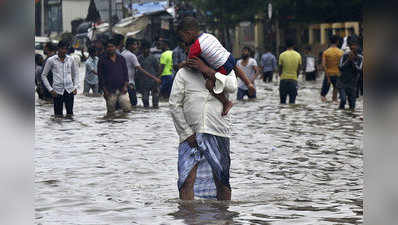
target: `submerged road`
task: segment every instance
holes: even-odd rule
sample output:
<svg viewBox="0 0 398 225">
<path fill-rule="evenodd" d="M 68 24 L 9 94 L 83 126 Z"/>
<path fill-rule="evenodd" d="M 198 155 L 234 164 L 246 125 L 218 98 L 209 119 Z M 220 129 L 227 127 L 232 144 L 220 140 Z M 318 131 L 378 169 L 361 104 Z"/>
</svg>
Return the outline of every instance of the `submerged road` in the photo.
<svg viewBox="0 0 398 225">
<path fill-rule="evenodd" d="M 358 110 L 353 114 L 337 109 L 338 105 L 333 103 L 321 103 L 319 93 L 321 78 L 316 82 L 301 82 L 297 104 L 293 106 L 283 106 L 279 104 L 278 86 L 276 82 L 268 84 L 257 81 L 257 101 L 237 102 L 231 112 L 233 119 L 233 136 L 231 140 L 231 173 L 232 201 L 228 203 L 204 200 L 183 203 L 178 200 L 177 179 L 177 152 L 178 140 L 166 102 L 161 102 L 159 110 L 138 107 L 130 114 L 109 120 L 104 119 L 106 108 L 103 98 L 88 97 L 78 94 L 75 99 L 75 120 L 54 121 L 52 105 L 45 104 L 36 98 L 35 170 L 35 224 L 60 224 L 64 225 L 89 224 L 103 225 L 128 224 L 270 224 L 275 225 L 284 224 L 360 224 L 363 220 L 363 121 L 358 117 L 362 115 L 362 99 L 358 103 Z"/>
</svg>

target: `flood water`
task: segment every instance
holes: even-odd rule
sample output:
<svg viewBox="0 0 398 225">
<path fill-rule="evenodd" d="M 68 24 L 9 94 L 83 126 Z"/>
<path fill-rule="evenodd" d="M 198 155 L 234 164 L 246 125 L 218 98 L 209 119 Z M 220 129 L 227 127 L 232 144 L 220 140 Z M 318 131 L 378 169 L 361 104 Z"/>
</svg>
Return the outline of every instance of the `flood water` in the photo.
<svg viewBox="0 0 398 225">
<path fill-rule="evenodd" d="M 162 102 L 158 110 L 139 107 L 129 114 L 112 119 L 103 119 L 106 111 L 104 98 L 87 97 L 79 93 L 75 99 L 75 120 L 54 121 L 52 105 L 45 104 L 36 98 L 35 171 L 35 224 L 89 225 L 140 224 L 270 224 L 274 225 L 287 224 L 361 224 L 363 220 L 363 123 L 360 119 L 363 109 L 361 99 L 358 103 L 358 110 L 353 114 L 335 109 L 339 106 L 333 103 L 321 103 L 319 96 L 321 78 L 316 82 L 301 82 L 297 104 L 293 106 L 280 106 L 277 83 L 265 84 L 257 80 L 257 101 L 237 102 L 231 112 L 233 117 L 233 136 L 231 140 L 231 174 L 232 202 L 220 202 L 208 200 L 185 202 L 178 201 L 177 178 L 177 154 L 178 138 L 168 111 L 168 102 Z"/>
</svg>

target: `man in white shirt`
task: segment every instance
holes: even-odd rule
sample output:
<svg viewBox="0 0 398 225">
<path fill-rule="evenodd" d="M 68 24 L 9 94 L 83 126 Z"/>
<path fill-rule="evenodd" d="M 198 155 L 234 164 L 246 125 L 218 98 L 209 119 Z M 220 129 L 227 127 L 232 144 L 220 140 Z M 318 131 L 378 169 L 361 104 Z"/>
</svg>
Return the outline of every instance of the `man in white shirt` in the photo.
<svg viewBox="0 0 398 225">
<path fill-rule="evenodd" d="M 62 117 L 63 113 L 63 104 L 65 104 L 66 109 L 67 113 L 67 117 L 71 118 L 73 115 L 73 111 L 74 95 L 76 95 L 79 84 L 79 76 L 78 67 L 72 56 L 66 55 L 69 44 L 68 40 L 61 40 L 58 45 L 58 54 L 53 56 L 47 60 L 42 73 L 41 77 L 44 85 L 49 91 L 53 97 L 54 111 L 56 117 Z M 50 71 L 53 73 L 53 82 L 52 87 L 47 78 Z"/>
<path fill-rule="evenodd" d="M 237 62 L 237 66 L 243 71 L 254 86 L 255 88 L 255 81 L 258 76 L 260 72 L 258 68 L 257 63 L 255 59 L 250 57 L 252 50 L 248 47 L 247 46 L 242 49 L 242 58 Z M 256 92 L 252 93 L 254 94 L 249 94 L 249 90 L 247 85 L 241 80 L 239 80 L 238 91 L 237 96 L 237 100 L 243 100 L 244 96 L 248 96 L 249 99 L 255 99 L 256 97 Z"/>
<path fill-rule="evenodd" d="M 188 66 L 201 72 L 197 72 L 186 68 L 181 68 L 176 74 L 169 101 L 170 105 L 171 113 L 179 138 L 178 175 L 179 175 L 178 184 L 181 199 L 186 200 L 191 200 L 195 197 L 212 198 L 216 198 L 219 200 L 231 200 L 231 190 L 229 182 L 230 155 L 229 146 L 229 139 L 231 135 L 231 124 L 229 116 L 220 116 L 223 109 L 223 104 L 211 94 L 206 87 L 204 76 L 217 80 L 213 91 L 217 93 L 223 90 L 228 98 L 237 91 L 237 83 L 236 76 L 226 76 L 216 72 L 212 69 L 208 67 L 198 58 L 188 59 Z"/>
<path fill-rule="evenodd" d="M 136 70 L 138 70 L 144 74 L 146 76 L 153 79 L 154 80 L 158 83 L 161 83 L 160 79 L 158 78 L 154 75 L 149 73 L 145 70 L 143 69 L 134 53 L 137 50 L 138 46 L 138 41 L 132 38 L 128 38 L 126 41 L 126 48 L 121 54 L 125 59 L 126 61 L 128 72 L 129 81 L 128 90 L 130 101 L 133 107 L 137 105 L 137 88 L 135 82 L 135 78 Z"/>
</svg>

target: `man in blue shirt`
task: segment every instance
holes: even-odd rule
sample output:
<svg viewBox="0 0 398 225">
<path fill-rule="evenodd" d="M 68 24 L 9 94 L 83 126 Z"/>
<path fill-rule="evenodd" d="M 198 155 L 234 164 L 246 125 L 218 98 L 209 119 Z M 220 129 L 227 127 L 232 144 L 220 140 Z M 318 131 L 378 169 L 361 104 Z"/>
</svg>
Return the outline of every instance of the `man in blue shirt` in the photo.
<svg viewBox="0 0 398 225">
<path fill-rule="evenodd" d="M 85 63 L 86 67 L 86 74 L 84 82 L 84 89 L 83 94 L 88 95 L 91 88 L 93 92 L 93 95 L 98 95 L 99 91 L 98 90 L 98 75 L 97 70 L 98 62 L 99 58 L 95 55 L 96 51 L 95 47 L 91 46 L 88 50 L 89 54 L 89 58 L 87 59 Z"/>
<path fill-rule="evenodd" d="M 275 56 L 270 52 L 269 48 L 268 48 L 261 58 L 261 65 L 263 72 L 263 80 L 265 83 L 270 82 L 272 82 L 273 76 L 273 74 L 277 67 L 277 64 Z"/>
</svg>

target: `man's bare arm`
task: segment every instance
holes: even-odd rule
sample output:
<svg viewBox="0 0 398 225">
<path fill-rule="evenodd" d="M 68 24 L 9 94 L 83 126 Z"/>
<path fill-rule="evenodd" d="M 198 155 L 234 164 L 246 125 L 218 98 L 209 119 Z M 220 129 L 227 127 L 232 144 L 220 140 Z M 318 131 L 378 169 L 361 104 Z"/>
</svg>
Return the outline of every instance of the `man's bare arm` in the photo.
<svg viewBox="0 0 398 225">
<path fill-rule="evenodd" d="M 140 66 L 135 67 L 140 71 L 146 76 L 154 80 L 159 83 L 160 83 L 160 79 L 146 71 L 145 69 Z"/>
</svg>

